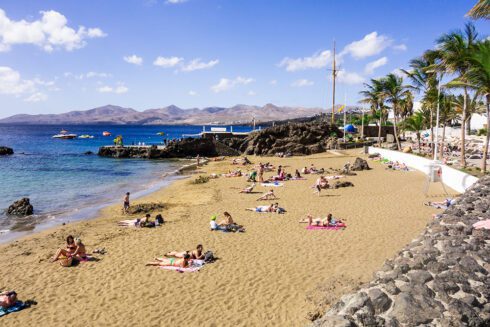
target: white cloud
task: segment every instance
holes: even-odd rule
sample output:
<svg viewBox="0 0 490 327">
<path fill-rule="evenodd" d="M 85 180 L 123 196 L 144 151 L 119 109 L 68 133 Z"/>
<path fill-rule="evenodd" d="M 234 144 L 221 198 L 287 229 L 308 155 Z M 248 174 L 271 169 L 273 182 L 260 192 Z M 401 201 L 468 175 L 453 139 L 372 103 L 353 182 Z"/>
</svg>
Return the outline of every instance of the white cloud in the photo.
<svg viewBox="0 0 490 327">
<path fill-rule="evenodd" d="M 156 66 L 167 68 L 173 67 L 177 65 L 183 61 L 183 58 L 179 57 L 166 57 L 158 56 L 153 63 Z"/>
<path fill-rule="evenodd" d="M 45 51 L 50 52 L 56 49 L 63 49 L 70 51 L 84 47 L 86 44 L 86 39 L 106 37 L 106 35 L 100 28 L 86 28 L 80 25 L 77 30 L 71 27 L 67 26 L 68 21 L 65 16 L 58 12 L 54 11 L 40 11 L 41 18 L 31 22 L 24 20 L 15 21 L 10 19 L 6 14 L 4 10 L 0 9 L 0 51 L 9 51 L 13 45 L 24 44 L 36 45 Z"/>
<path fill-rule="evenodd" d="M 379 54 L 381 52 L 385 49 L 392 44 L 392 40 L 386 36 L 380 34 L 379 36 L 377 32 L 373 32 L 368 34 L 362 39 L 351 43 L 344 47 L 343 51 L 340 53 L 340 57 L 344 55 L 349 54 L 356 59 L 360 59 Z"/>
<path fill-rule="evenodd" d="M 365 78 L 358 74 L 344 71 L 339 71 L 336 79 L 339 83 L 352 85 L 356 84 L 360 84 L 364 82 Z"/>
<path fill-rule="evenodd" d="M 364 71 L 366 72 L 364 73 L 369 75 L 374 73 L 375 69 L 376 69 L 383 66 L 387 64 L 388 61 L 387 57 L 382 57 L 378 59 L 367 64 L 366 65 Z"/>
<path fill-rule="evenodd" d="M 403 73 L 403 71 L 399 68 L 396 69 L 391 72 L 392 73 L 399 77 L 406 77 L 405 73 Z"/>
<path fill-rule="evenodd" d="M 277 85 L 277 80 L 272 80 L 268 83 L 271 85 Z"/>
<path fill-rule="evenodd" d="M 0 94 L 16 95 L 17 96 L 28 93 L 32 93 L 35 92 L 34 82 L 29 80 L 22 80 L 20 73 L 16 71 L 9 67 L 3 66 L 0 69 Z"/>
<path fill-rule="evenodd" d="M 46 101 L 48 98 L 49 97 L 45 94 L 40 92 L 36 92 L 24 99 L 25 102 L 29 102 L 33 103 Z"/>
<path fill-rule="evenodd" d="M 164 3 L 171 4 L 179 4 L 189 1 L 187 0 L 166 0 L 166 2 Z"/>
<path fill-rule="evenodd" d="M 398 45 L 394 45 L 393 48 L 394 50 L 399 51 L 405 51 L 407 50 L 407 46 L 404 44 L 400 44 Z"/>
<path fill-rule="evenodd" d="M 198 93 L 192 90 L 188 92 L 188 95 L 191 96 L 196 96 L 197 94 Z"/>
<path fill-rule="evenodd" d="M 108 78 L 113 76 L 109 73 L 99 72 L 90 71 L 90 72 L 78 74 L 75 74 L 70 72 L 66 72 L 64 73 L 64 77 L 69 78 L 73 78 L 78 80 L 82 80 L 88 78 Z"/>
<path fill-rule="evenodd" d="M 97 89 L 98 92 L 101 93 L 110 93 L 121 94 L 126 93 L 130 90 L 127 87 L 121 84 L 114 87 L 105 85 L 98 88 Z"/>
<path fill-rule="evenodd" d="M 136 65 L 142 65 L 143 61 L 143 58 L 138 56 L 134 54 L 130 56 L 124 56 L 123 59 L 128 63 L 130 63 Z"/>
<path fill-rule="evenodd" d="M 286 67 L 287 71 L 291 72 L 309 69 L 315 69 L 324 68 L 332 58 L 332 53 L 328 50 L 323 50 L 325 51 L 318 52 L 309 57 L 297 58 L 295 59 L 287 57 L 280 62 L 278 66 L 281 67 Z"/>
<path fill-rule="evenodd" d="M 245 78 L 238 76 L 240 77 L 238 77 L 234 79 L 221 78 L 219 82 L 211 87 L 211 90 L 216 93 L 217 93 L 229 90 L 237 85 L 246 85 L 254 81 L 254 79 L 250 78 Z"/>
<path fill-rule="evenodd" d="M 197 70 L 207 69 L 211 68 L 219 63 L 219 59 L 212 60 L 206 63 L 207 62 L 202 62 L 200 58 L 198 58 L 192 60 L 188 63 L 182 67 L 182 71 L 189 72 Z"/>
<path fill-rule="evenodd" d="M 310 86 L 314 85 L 314 82 L 306 79 L 299 79 L 295 81 L 291 84 L 291 86 L 296 87 L 301 87 Z"/>
<path fill-rule="evenodd" d="M 252 90 L 251 90 L 246 94 L 249 96 L 255 96 L 256 94 L 257 93 Z"/>
</svg>

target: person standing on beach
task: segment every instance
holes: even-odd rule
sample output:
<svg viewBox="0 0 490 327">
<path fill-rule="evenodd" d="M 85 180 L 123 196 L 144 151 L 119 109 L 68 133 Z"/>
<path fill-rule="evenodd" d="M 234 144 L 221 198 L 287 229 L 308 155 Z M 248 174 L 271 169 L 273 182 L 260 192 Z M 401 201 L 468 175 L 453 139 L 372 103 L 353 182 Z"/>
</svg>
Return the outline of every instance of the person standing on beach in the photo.
<svg viewBox="0 0 490 327">
<path fill-rule="evenodd" d="M 196 157 L 197 165 L 198 168 L 200 165 L 200 158 L 199 153 Z"/>
<path fill-rule="evenodd" d="M 130 202 L 129 196 L 130 198 L 130 191 L 129 193 L 128 191 L 124 197 L 123 202 L 123 211 L 126 215 L 129 212 Z"/>
<path fill-rule="evenodd" d="M 264 182 L 263 176 L 265 168 L 264 169 L 264 164 L 260 163 L 259 164 L 259 173 L 258 171 L 259 178 L 259 182 L 262 183 Z"/>
</svg>

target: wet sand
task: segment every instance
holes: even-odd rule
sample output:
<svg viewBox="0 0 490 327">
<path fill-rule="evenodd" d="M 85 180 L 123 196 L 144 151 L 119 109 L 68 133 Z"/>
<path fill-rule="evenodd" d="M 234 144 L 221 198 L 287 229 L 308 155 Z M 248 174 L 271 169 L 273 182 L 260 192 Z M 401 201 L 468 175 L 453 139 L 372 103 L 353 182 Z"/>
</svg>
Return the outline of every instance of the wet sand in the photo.
<svg viewBox="0 0 490 327">
<path fill-rule="evenodd" d="M 161 227 L 151 229 L 121 228 L 116 225 L 117 221 L 129 218 L 122 215 L 120 205 L 104 208 L 97 219 L 61 226 L 0 246 L 0 289 L 16 289 L 21 300 L 35 299 L 39 305 L 1 318 L 0 323 L 6 326 L 218 326 L 304 326 L 308 312 L 316 309 L 317 302 L 325 301 L 320 290 L 328 290 L 328 299 L 333 300 L 371 278 L 372 273 L 419 233 L 437 210 L 423 205 L 426 201 L 440 200 L 444 197 L 441 186 L 431 186 L 429 198 L 423 194 L 426 177 L 418 172 L 387 171 L 381 163 L 368 161 L 372 169 L 344 179 L 353 183 L 354 187 L 323 191 L 319 198 L 311 188 L 318 175 L 306 175 L 307 180 L 286 182 L 284 187 L 275 188 L 279 204 L 287 210 L 285 215 L 255 213 L 243 209 L 266 203 L 255 201 L 267 189 L 258 185 L 256 194 L 238 194 L 239 190 L 249 184 L 244 177 L 213 179 L 204 184 L 190 184 L 196 175 L 175 182 L 171 185 L 134 202 L 137 203 L 163 201 L 168 207 L 161 211 L 168 223 Z M 180 273 L 145 266 L 146 262 L 169 251 L 193 249 L 199 242 L 213 251 L 219 260 L 206 266 L 197 273 Z M 95 256 L 99 261 L 82 263 L 76 267 L 64 268 L 49 260 L 68 234 L 81 236 L 89 251 L 104 246 L 108 254 Z M 284 165 L 289 173 L 313 163 L 319 168 L 341 168 L 347 160 L 353 162 L 360 150 L 351 150 L 346 155 L 322 154 L 305 157 L 281 158 L 250 158 L 255 164 L 261 160 Z M 310 231 L 297 222 L 309 212 L 316 216 L 324 216 L 330 212 L 345 221 L 348 227 L 341 231 Z M 229 211 L 235 220 L 246 227 L 246 233 L 209 232 L 209 217 L 216 212 L 221 220 L 223 211 Z M 207 173 L 223 173 L 236 167 L 228 161 L 212 162 L 200 169 Z"/>
</svg>

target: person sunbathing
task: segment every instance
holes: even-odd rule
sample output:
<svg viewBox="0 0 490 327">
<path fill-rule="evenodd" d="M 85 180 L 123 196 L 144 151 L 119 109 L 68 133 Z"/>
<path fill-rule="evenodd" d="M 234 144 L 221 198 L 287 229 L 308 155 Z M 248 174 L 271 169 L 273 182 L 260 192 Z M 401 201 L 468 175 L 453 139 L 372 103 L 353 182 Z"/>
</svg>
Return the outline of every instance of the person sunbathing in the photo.
<svg viewBox="0 0 490 327">
<path fill-rule="evenodd" d="M 123 227 L 139 227 L 141 220 L 140 218 L 136 218 L 138 219 L 125 220 L 117 222 L 118 226 Z"/>
<path fill-rule="evenodd" d="M 266 206 L 258 206 L 254 208 L 246 208 L 245 210 L 256 212 L 275 212 L 274 204 L 269 205 L 271 206 L 264 205 Z"/>
<path fill-rule="evenodd" d="M 227 230 L 225 231 L 236 232 L 244 232 L 245 230 L 242 225 L 239 225 L 235 222 L 234 221 L 230 213 L 226 212 L 223 213 L 225 220 L 221 221 L 218 225 L 225 228 Z"/>
<path fill-rule="evenodd" d="M 66 246 L 63 250 L 63 248 L 59 248 L 56 253 L 52 260 L 52 262 L 54 262 L 58 260 L 60 256 L 71 257 L 72 254 L 77 250 L 77 246 L 75 243 L 74 237 L 71 235 L 69 235 L 66 240 Z"/>
<path fill-rule="evenodd" d="M 425 205 L 434 207 L 439 209 L 443 208 L 446 209 L 450 207 L 451 205 L 455 204 L 456 201 L 457 200 L 448 198 L 443 201 L 439 202 L 431 202 L 425 203 Z"/>
<path fill-rule="evenodd" d="M 320 218 L 313 218 L 312 214 L 308 214 L 307 217 L 299 221 L 299 223 L 308 223 L 309 226 L 313 225 L 317 225 L 318 226 L 323 223 L 322 219 Z"/>
<path fill-rule="evenodd" d="M 256 185 L 254 182 L 253 184 L 241 190 L 239 193 L 251 193 Z"/>
<path fill-rule="evenodd" d="M 229 173 L 222 175 L 225 177 L 241 177 L 242 175 L 242 174 L 241 170 L 236 170 L 234 171 L 229 171 Z"/>
<path fill-rule="evenodd" d="M 205 256 L 204 253 L 202 244 L 198 244 L 195 250 L 188 252 L 190 251 L 184 251 L 180 252 L 174 251 L 169 252 L 164 256 L 171 257 L 182 258 L 187 254 L 189 254 L 191 259 L 203 260 Z"/>
<path fill-rule="evenodd" d="M 183 258 L 155 258 L 155 261 L 150 262 L 146 263 L 146 266 L 168 266 L 184 268 L 189 267 L 189 266 L 192 262 L 191 257 L 188 253 L 184 254 Z"/>
<path fill-rule="evenodd" d="M 17 293 L 14 291 L 8 291 L 0 293 L 0 307 L 6 309 L 7 309 L 15 305 L 17 301 Z"/>
<path fill-rule="evenodd" d="M 276 195 L 275 194 L 273 189 L 270 189 L 268 192 L 264 193 L 261 197 L 257 199 L 257 201 L 264 200 L 268 200 L 277 199 Z"/>
<path fill-rule="evenodd" d="M 79 261 L 87 260 L 87 255 L 85 246 L 80 238 L 75 238 L 75 243 L 77 247 L 75 251 L 71 255 L 72 258 Z"/>
</svg>

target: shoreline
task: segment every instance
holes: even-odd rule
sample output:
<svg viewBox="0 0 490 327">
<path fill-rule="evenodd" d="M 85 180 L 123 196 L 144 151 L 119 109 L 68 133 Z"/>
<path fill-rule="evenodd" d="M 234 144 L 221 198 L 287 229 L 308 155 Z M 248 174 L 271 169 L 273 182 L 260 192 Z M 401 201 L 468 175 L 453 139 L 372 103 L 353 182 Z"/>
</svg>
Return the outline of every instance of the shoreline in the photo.
<svg viewBox="0 0 490 327">
<path fill-rule="evenodd" d="M 106 208 L 113 206 L 120 202 L 119 200 L 112 200 L 99 203 L 90 204 L 80 209 L 76 208 L 72 208 L 69 210 L 60 212 L 58 216 L 54 216 L 57 212 L 49 212 L 41 214 L 35 214 L 31 216 L 20 217 L 24 219 L 42 217 L 42 220 L 34 225 L 33 229 L 25 230 L 21 227 L 17 230 L 7 229 L 9 230 L 0 230 L 0 246 L 31 235 L 35 235 L 44 231 L 68 224 L 96 219 L 100 216 L 101 211 Z M 146 187 L 135 192 L 131 196 L 132 201 L 148 196 L 162 189 L 171 185 L 174 181 L 187 178 L 185 175 L 187 171 L 196 170 L 197 163 L 184 163 L 175 170 L 163 173 L 159 178 L 148 182 Z M 185 162 L 193 159 L 171 159 Z"/>
<path fill-rule="evenodd" d="M 259 195 L 240 195 L 237 189 L 247 184 L 243 178 L 219 178 L 204 184 L 191 184 L 188 179 L 174 181 L 171 185 L 138 199 L 134 203 L 163 201 L 166 206 L 161 212 L 167 222 L 164 226 L 151 229 L 120 228 L 114 223 L 127 217 L 120 214 L 120 206 L 114 205 L 103 208 L 97 218 L 56 227 L 0 246 L 0 269 L 10 266 L 10 273 L 0 286 L 16 289 L 21 298 L 35 298 L 39 305 L 2 318 L 7 323 L 28 324 L 34 322 L 56 326 L 68 324 L 78 326 L 111 321 L 114 325 L 135 322 L 148 325 L 163 315 L 168 324 L 206 325 L 305 325 L 307 312 L 315 309 L 318 289 L 327 284 L 335 286 L 331 293 L 334 298 L 369 280 L 370 274 L 424 228 L 435 210 L 422 205 L 422 188 L 425 177 L 417 172 L 391 172 L 374 162 L 368 162 L 373 169 L 348 178 L 356 187 L 332 190 L 320 197 L 313 195 L 310 187 L 318 176 L 310 174 L 305 181 L 291 181 L 276 190 L 280 198 L 278 202 L 289 211 L 283 215 L 248 213 L 244 208 L 260 204 L 256 199 Z M 199 242 L 219 256 L 219 261 L 204 267 L 198 274 L 181 274 L 144 266 L 145 262 L 168 251 L 191 249 Z M 66 269 L 47 261 L 68 234 L 80 236 L 90 251 L 98 247 L 105 247 L 108 254 L 96 257 L 101 261 L 84 263 L 78 267 Z M 249 158 L 255 163 L 264 160 L 287 166 L 288 171 L 311 163 L 324 168 L 341 168 L 343 163 L 359 155 L 352 151 L 342 156 L 324 153 L 312 156 L 285 158 Z M 348 222 L 345 231 L 308 231 L 296 221 L 310 211 L 317 216 L 327 210 Z M 209 215 L 229 210 L 237 222 L 245 225 L 247 231 L 242 234 L 209 232 Z M 212 162 L 201 168 L 206 174 L 244 167 L 233 166 L 228 161 Z M 68 319 L 57 314 L 66 300 L 87 307 L 83 314 L 67 307 Z M 403 194 L 404 190 L 415 194 L 407 198 L 400 197 L 395 204 L 392 199 Z M 155 303 L 163 303 L 163 310 L 153 310 Z M 192 308 L 191 312 L 181 314 L 182 307 Z M 146 300 L 135 304 L 134 297 Z"/>
</svg>

